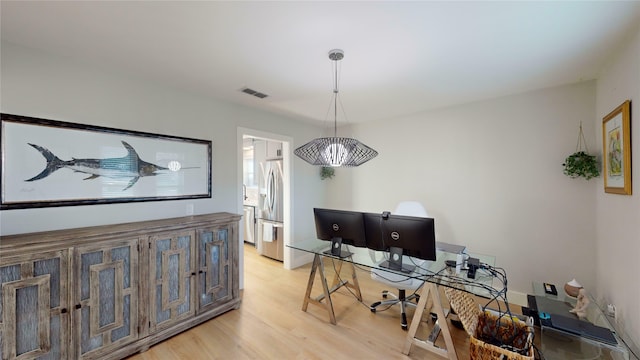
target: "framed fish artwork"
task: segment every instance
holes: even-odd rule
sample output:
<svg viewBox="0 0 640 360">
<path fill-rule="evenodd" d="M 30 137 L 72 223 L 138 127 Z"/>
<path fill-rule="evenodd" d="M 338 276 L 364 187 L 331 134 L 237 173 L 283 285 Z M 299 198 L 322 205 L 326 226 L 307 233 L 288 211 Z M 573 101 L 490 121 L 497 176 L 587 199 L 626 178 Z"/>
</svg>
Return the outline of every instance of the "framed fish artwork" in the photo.
<svg viewBox="0 0 640 360">
<path fill-rule="evenodd" d="M 1 147 L 0 167 L 1 191 L 0 210 L 80 205 L 205 198 L 211 198 L 212 141 L 101 127 L 1 113 Z"/>
</svg>

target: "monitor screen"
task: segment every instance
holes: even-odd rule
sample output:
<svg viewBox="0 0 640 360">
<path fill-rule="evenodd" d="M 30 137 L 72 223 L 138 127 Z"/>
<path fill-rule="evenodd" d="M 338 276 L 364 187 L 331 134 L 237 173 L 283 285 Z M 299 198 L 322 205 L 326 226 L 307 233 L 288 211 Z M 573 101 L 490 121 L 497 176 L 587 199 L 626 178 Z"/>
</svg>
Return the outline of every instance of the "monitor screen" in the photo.
<svg viewBox="0 0 640 360">
<path fill-rule="evenodd" d="M 358 247 L 366 247 L 366 242 L 363 215 L 361 212 L 357 212 L 341 210 L 314 208 L 314 215 L 316 228 L 317 238 L 323 240 L 332 241 L 331 255 L 343 257 L 351 255 L 350 253 L 341 250 L 341 245 L 346 244 Z"/>
<path fill-rule="evenodd" d="M 402 264 L 400 259 L 394 257 L 394 255 L 405 255 L 425 260 L 436 260 L 435 222 L 433 218 L 417 217 L 391 214 L 387 213 L 380 214 L 368 213 L 364 213 L 364 217 L 367 242 L 367 247 L 374 250 L 390 252 L 390 262 L 395 262 L 396 265 Z M 412 269 L 398 269 L 397 270 L 414 270 Z M 393 270 L 394 266 L 389 265 Z"/>
</svg>

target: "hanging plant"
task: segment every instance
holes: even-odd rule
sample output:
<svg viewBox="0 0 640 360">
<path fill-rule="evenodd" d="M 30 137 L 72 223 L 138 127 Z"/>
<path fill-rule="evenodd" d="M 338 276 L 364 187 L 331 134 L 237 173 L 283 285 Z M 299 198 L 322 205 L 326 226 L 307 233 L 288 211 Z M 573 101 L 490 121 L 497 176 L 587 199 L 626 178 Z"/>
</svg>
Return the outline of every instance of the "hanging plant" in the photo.
<svg viewBox="0 0 640 360">
<path fill-rule="evenodd" d="M 335 169 L 332 167 L 322 166 L 320 172 L 320 176 L 322 180 L 326 179 L 330 179 L 334 177 L 335 173 Z"/>
<path fill-rule="evenodd" d="M 579 151 L 566 158 L 564 165 L 564 174 L 569 176 L 572 178 L 583 177 L 588 180 L 599 176 L 599 171 L 596 160 L 596 156 L 587 154 L 583 151 Z"/>
<path fill-rule="evenodd" d="M 573 178 L 583 177 L 587 180 L 599 176 L 599 168 L 596 160 L 596 156 L 588 154 L 588 152 L 582 129 L 582 122 L 580 126 L 578 138 L 578 143 L 576 147 L 576 152 L 565 159 L 565 163 L 563 163 L 564 169 L 564 174 Z M 584 150 L 582 149 L 584 143 Z"/>
</svg>

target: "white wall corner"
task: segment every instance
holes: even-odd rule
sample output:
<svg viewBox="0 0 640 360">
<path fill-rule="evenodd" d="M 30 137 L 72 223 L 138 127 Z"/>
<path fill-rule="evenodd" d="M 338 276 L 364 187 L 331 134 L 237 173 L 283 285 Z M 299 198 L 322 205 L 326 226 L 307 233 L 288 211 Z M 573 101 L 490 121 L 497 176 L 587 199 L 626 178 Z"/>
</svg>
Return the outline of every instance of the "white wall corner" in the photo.
<svg viewBox="0 0 640 360">
<path fill-rule="evenodd" d="M 510 304 L 513 304 L 518 305 L 522 307 L 528 307 L 527 293 L 517 292 L 519 291 L 508 290 L 507 293 L 507 297 Z"/>
</svg>

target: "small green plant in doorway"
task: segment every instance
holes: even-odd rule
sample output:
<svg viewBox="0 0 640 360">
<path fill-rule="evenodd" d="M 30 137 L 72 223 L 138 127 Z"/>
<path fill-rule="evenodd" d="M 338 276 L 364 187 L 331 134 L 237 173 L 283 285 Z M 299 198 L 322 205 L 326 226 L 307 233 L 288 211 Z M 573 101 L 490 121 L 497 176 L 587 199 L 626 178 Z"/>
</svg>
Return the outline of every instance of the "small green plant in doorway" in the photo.
<svg viewBox="0 0 640 360">
<path fill-rule="evenodd" d="M 320 176 L 322 180 L 329 179 L 333 178 L 335 175 L 335 169 L 332 167 L 322 166 L 320 170 Z"/>
</svg>

